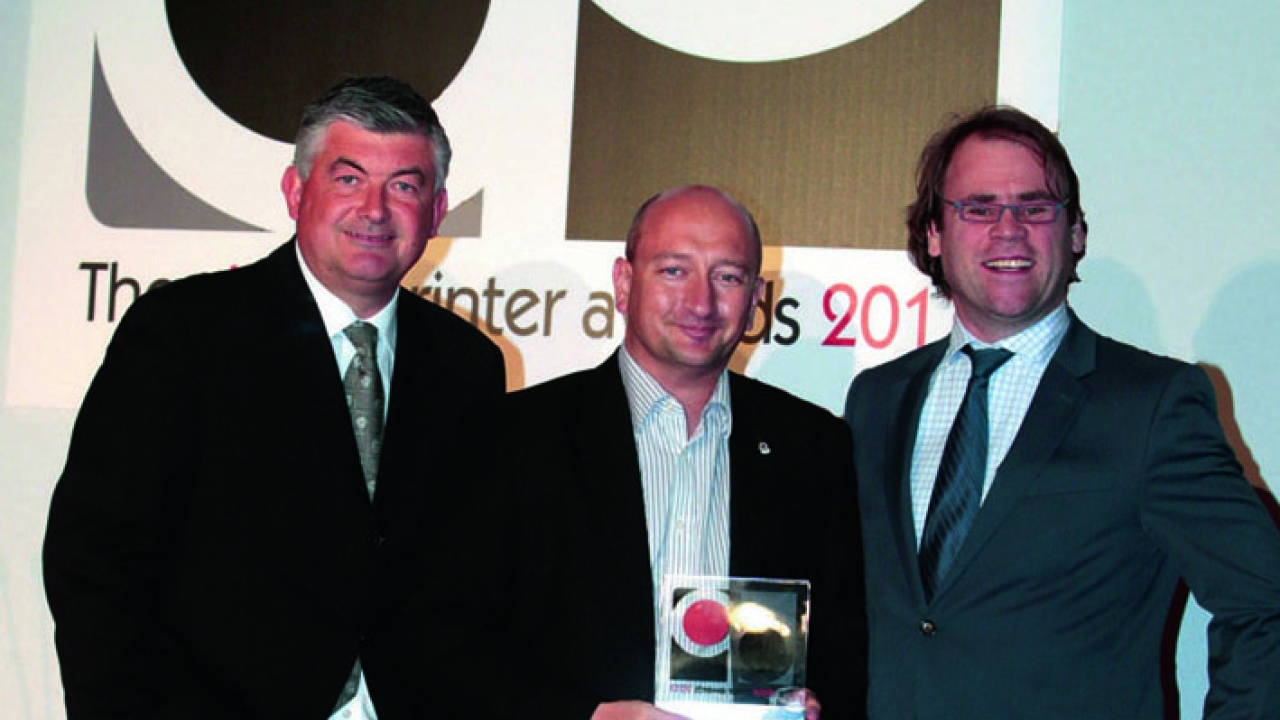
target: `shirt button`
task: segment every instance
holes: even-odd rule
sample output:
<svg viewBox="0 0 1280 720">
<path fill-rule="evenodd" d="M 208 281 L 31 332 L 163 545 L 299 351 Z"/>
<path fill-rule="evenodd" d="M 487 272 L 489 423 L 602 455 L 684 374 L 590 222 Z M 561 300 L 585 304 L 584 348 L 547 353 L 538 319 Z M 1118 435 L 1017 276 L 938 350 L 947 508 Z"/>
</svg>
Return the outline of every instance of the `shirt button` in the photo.
<svg viewBox="0 0 1280 720">
<path fill-rule="evenodd" d="M 920 622 L 919 629 L 923 636 L 930 637 L 936 634 L 937 630 L 936 625 L 931 620 L 924 620 Z"/>
</svg>

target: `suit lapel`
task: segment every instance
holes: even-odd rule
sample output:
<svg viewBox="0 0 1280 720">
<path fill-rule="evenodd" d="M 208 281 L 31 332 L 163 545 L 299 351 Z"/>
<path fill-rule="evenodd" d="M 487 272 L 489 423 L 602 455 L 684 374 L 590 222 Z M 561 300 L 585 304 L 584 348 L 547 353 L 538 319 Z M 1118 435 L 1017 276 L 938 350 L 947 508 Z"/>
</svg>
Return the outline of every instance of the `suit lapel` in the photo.
<svg viewBox="0 0 1280 720">
<path fill-rule="evenodd" d="M 268 390 L 274 404 L 291 408 L 290 415 L 295 416 L 301 410 L 314 430 L 314 453 L 330 458 L 326 465 L 341 470 L 340 474 L 355 476 L 352 482 L 362 486 L 359 457 L 351 427 L 340 374 L 335 363 L 331 344 L 318 308 L 299 267 L 294 241 L 280 247 L 263 261 L 266 277 L 275 294 L 270 310 L 277 325 L 268 330 L 268 339 L 282 356 L 270 366 L 280 370 Z M 353 463 L 354 471 L 342 466 Z"/>
<path fill-rule="evenodd" d="M 618 479 L 617 481 L 588 483 L 601 508 L 636 507 L 631 503 L 638 502 L 643 518 L 643 492 L 629 407 L 616 354 L 595 369 L 585 379 L 583 397 L 578 398 L 580 410 L 577 421 L 571 431 L 575 434 L 575 444 L 581 469 L 588 469 L 592 475 Z"/>
<path fill-rule="evenodd" d="M 585 517 L 586 534 L 576 537 L 591 543 L 591 547 L 577 550 L 591 559 L 587 565 L 595 571 L 608 568 L 590 581 L 600 585 L 592 595 L 610 606 L 592 610 L 608 617 L 610 628 L 592 642 L 606 641 L 613 645 L 603 651 L 627 658 L 621 666 L 635 669 L 648 668 L 649 672 L 629 673 L 624 685 L 637 691 L 641 698 L 653 698 L 654 691 L 652 670 L 656 662 L 653 629 L 653 601 L 654 595 L 643 489 L 629 406 L 616 353 L 601 365 L 587 372 L 575 395 L 565 398 L 579 409 L 566 431 L 571 434 L 574 467 L 566 469 L 574 480 L 572 489 L 583 496 L 581 506 L 573 499 L 566 499 Z"/>
<path fill-rule="evenodd" d="M 1096 335 L 1072 314 L 1070 326 L 1057 351 L 1047 367 L 1013 443 L 995 475 L 992 486 L 957 557 L 952 569 L 938 589 L 938 597 L 963 575 L 965 569 L 983 548 L 1020 502 L 1069 432 L 1089 393 L 1081 378 L 1093 371 L 1095 363 Z"/>
<path fill-rule="evenodd" d="M 573 472 L 584 479 L 583 491 L 589 495 L 589 510 L 595 523 L 600 542 L 608 546 L 602 557 L 616 557 L 619 573 L 629 573 L 618 581 L 634 588 L 642 584 L 645 591 L 639 595 L 645 599 L 646 617 L 652 616 L 649 602 L 653 592 L 648 549 L 649 545 L 642 484 L 629 407 L 616 354 L 590 372 L 585 380 L 582 397 L 576 398 L 580 411 L 572 428 L 577 466 Z"/>
<path fill-rule="evenodd" d="M 730 516 L 730 574 L 737 576 L 756 574 L 746 568 L 775 566 L 771 559 L 760 555 L 778 551 L 782 544 L 767 539 L 772 535 L 766 529 L 780 521 L 777 512 L 779 502 L 786 498 L 785 473 L 772 471 L 772 450 L 777 444 L 769 424 L 772 413 L 766 408 L 760 407 L 762 398 L 749 383 L 733 372 L 729 376 L 733 424 L 729 438 Z"/>
<path fill-rule="evenodd" d="M 431 459 L 422 449 L 428 438 L 411 436 L 410 428 L 423 426 L 421 421 L 414 422 L 412 415 L 427 412 L 427 408 L 413 406 L 408 399 L 432 397 L 432 404 L 439 408 L 459 408 L 467 405 L 455 397 L 460 389 L 447 382 L 440 382 L 436 371 L 435 350 L 430 325 L 420 312 L 410 312 L 402 289 L 402 296 L 398 301 L 395 359 L 383 436 L 383 448 L 380 456 L 378 477 L 380 485 L 384 480 L 391 483 L 397 482 L 394 472 L 383 472 L 384 469 L 404 467 L 397 454 L 417 453 L 422 456 L 422 465 L 430 464 Z M 380 497 L 382 493 L 375 493 L 375 498 Z"/>
<path fill-rule="evenodd" d="M 271 309 L 280 325 L 271 332 L 283 357 L 272 365 L 281 371 L 268 390 L 274 404 L 292 408 L 290 415 L 302 413 L 314 431 L 309 450 L 316 459 L 315 466 L 322 468 L 331 479 L 349 489 L 353 503 L 369 502 L 340 372 L 334 359 L 333 348 L 318 307 L 300 269 L 294 240 L 280 247 L 263 261 L 276 296 Z"/>
<path fill-rule="evenodd" d="M 890 409 L 883 426 L 887 431 L 884 474 L 886 506 L 891 512 L 889 522 L 906 580 L 914 595 L 924 601 L 917 561 L 917 546 L 911 492 L 911 470 L 919 423 L 931 378 L 947 347 L 949 341 L 944 338 L 919 355 L 912 364 L 903 368 L 903 374 L 888 384 L 884 406 Z"/>
</svg>

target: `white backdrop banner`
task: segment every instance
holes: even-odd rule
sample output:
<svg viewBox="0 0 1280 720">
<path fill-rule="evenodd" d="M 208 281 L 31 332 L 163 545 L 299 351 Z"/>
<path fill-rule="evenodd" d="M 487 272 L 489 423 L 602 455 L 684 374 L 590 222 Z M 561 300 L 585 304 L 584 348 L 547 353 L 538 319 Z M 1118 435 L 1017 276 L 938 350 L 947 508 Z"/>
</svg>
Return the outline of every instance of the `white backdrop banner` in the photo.
<svg viewBox="0 0 1280 720">
<path fill-rule="evenodd" d="M 16 243 L 11 353 L 5 398 L 11 406 L 68 408 L 78 405 L 117 320 L 136 296 L 158 281 L 252 262 L 289 237 L 292 229 L 278 186 L 293 147 L 247 128 L 220 110 L 194 81 L 172 39 L 165 3 L 154 0 L 37 0 L 33 4 Z M 492 0 L 473 50 L 435 103 L 454 142 L 456 161 L 448 183 L 455 214 L 405 284 L 470 319 L 497 340 L 508 357 L 510 387 L 522 387 L 599 361 L 618 345 L 622 320 L 614 313 L 609 277 L 621 236 L 570 238 L 571 155 L 575 141 L 575 97 L 581 80 L 579 18 L 588 0 Z M 899 249 L 902 238 L 795 237 L 766 237 L 765 272 L 770 287 L 734 366 L 838 412 L 850 378 L 860 369 L 890 359 L 948 331 L 951 315 Z M 936 0 L 762 2 L 741 0 L 690 2 L 599 0 L 593 4 L 623 29 L 667 52 L 719 65 L 750 65 L 754 71 L 826 56 L 888 34 Z M 1061 0 L 1028 0 L 999 7 L 998 77 L 990 98 L 1015 103 L 1056 125 L 1061 14 Z M 760 216 L 770 217 L 769 199 L 753 191 L 739 196 Z M 927 117 L 920 122 L 934 128 L 942 117 Z"/>
</svg>

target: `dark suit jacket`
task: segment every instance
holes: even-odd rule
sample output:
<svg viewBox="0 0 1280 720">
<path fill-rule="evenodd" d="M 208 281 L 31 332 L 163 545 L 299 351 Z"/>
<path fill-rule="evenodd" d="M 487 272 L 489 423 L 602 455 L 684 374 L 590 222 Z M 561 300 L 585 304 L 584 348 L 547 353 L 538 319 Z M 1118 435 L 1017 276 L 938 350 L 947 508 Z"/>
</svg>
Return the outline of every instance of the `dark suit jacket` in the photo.
<svg viewBox="0 0 1280 720">
<path fill-rule="evenodd" d="M 1146 353 L 1095 334 L 1073 317 L 1071 327 L 1043 377 L 1026 416 L 953 567 L 928 605 L 922 597 L 910 501 L 910 466 L 919 417 L 931 376 L 945 351 L 945 339 L 859 376 L 850 388 L 846 417 L 852 428 L 864 529 L 871 642 L 870 716 L 874 718 L 1002 719 L 1163 718 L 1160 657 L 1162 636 L 1177 578 L 1184 576 L 1200 604 L 1215 616 L 1210 629 L 1211 685 L 1205 717 L 1275 717 L 1280 710 L 1280 539 L 1222 435 L 1211 387 L 1199 368 Z"/>
<path fill-rule="evenodd" d="M 54 493 L 44 549 L 44 570 L 70 718 L 326 718 L 359 652 L 375 703 L 396 687 L 386 687 L 380 621 L 395 604 L 433 482 L 431 460 L 452 441 L 450 414 L 504 391 L 503 362 L 497 348 L 467 323 L 403 290 L 398 305 L 398 341 L 375 501 L 367 498 L 341 379 L 317 306 L 304 283 L 292 241 L 252 266 L 178 281 L 142 295 L 123 318 L 79 412 L 66 465 Z"/>
<path fill-rule="evenodd" d="M 655 646 L 652 585 L 642 485 L 628 403 L 616 355 L 597 368 L 569 375 L 503 398 L 484 439 L 485 454 L 473 459 L 483 477 L 470 486 L 473 496 L 450 503 L 452 509 L 477 511 L 469 519 L 444 522 L 450 537 L 469 550 L 467 567 L 458 569 L 460 607 L 435 623 L 460 632 L 458 658 L 492 657 L 464 662 L 476 671 L 456 682 L 476 688 L 464 696 L 495 700 L 500 689 L 511 689 L 508 708 L 492 714 L 513 718 L 588 719 L 599 702 L 654 698 Z M 731 373 L 731 574 L 738 576 L 811 579 L 812 587 L 809 683 L 830 712 L 824 718 L 848 718 L 861 708 L 865 691 L 865 635 L 856 509 L 847 429 L 826 411 L 754 380 Z M 834 583 L 833 563 L 857 582 Z M 470 698 L 465 704 L 469 716 L 477 716 Z"/>
</svg>

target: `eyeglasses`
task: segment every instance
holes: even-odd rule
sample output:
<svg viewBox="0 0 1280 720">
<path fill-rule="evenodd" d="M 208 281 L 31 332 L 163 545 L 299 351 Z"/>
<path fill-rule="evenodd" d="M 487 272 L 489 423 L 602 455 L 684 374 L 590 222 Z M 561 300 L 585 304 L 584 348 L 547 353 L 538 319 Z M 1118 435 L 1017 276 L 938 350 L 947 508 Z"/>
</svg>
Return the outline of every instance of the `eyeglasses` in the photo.
<svg viewBox="0 0 1280 720">
<path fill-rule="evenodd" d="M 974 201 L 955 201 L 943 199 L 943 202 L 954 207 L 961 221 L 978 224 L 994 224 L 1000 221 L 1006 209 L 1011 212 L 1018 223 L 1037 225 L 1051 223 L 1057 220 L 1060 212 L 1065 206 L 1066 202 L 1036 201 L 1013 204 L 1004 204 Z"/>
</svg>

